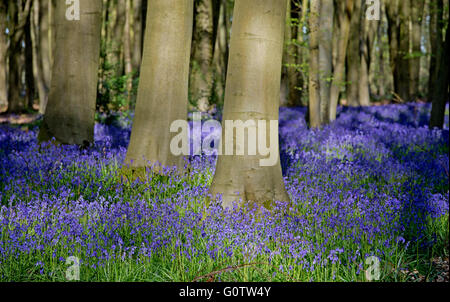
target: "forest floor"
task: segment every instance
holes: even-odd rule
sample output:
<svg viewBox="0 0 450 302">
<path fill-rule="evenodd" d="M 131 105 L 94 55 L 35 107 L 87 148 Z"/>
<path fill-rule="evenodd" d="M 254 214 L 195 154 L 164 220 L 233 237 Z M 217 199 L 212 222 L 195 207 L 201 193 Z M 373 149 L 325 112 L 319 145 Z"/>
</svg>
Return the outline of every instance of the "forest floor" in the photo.
<svg viewBox="0 0 450 302">
<path fill-rule="evenodd" d="M 309 130 L 304 122 L 306 108 L 281 108 L 280 113 L 280 142 L 281 160 L 286 187 L 293 203 L 289 209 L 282 203 L 277 204 L 274 213 L 243 208 L 224 210 L 219 205 L 205 203 L 215 166 L 215 157 L 197 156 L 186 160 L 191 172 L 183 176 L 170 168 L 159 174 L 147 169 L 143 180 L 127 181 L 122 166 L 131 130 L 131 121 L 126 117 L 120 117 L 110 125 L 95 124 L 95 145 L 86 150 L 71 146 L 39 145 L 36 140 L 39 120 L 31 119 L 31 124 L 0 124 L 0 281 L 64 281 L 74 258 L 81 266 L 80 280 L 86 281 L 368 281 L 449 282 L 449 230 L 449 130 L 448 109 L 444 130 L 431 130 L 427 127 L 430 110 L 429 104 L 403 104 L 362 108 L 340 108 L 338 120 L 320 130 Z"/>
</svg>

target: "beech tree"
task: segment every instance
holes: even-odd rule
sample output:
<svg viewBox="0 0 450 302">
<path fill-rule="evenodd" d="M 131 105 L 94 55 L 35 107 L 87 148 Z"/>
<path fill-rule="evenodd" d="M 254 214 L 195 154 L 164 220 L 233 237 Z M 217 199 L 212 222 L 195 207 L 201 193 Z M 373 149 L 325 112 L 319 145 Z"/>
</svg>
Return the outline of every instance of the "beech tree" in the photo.
<svg viewBox="0 0 450 302">
<path fill-rule="evenodd" d="M 224 104 L 222 125 L 224 129 L 228 121 L 253 121 L 255 127 L 249 127 L 257 132 L 260 130 L 258 121 L 265 121 L 278 120 L 280 85 L 284 33 L 287 4 L 286 0 L 236 0 L 235 3 L 230 48 L 230 54 Z M 258 155 L 249 155 L 249 151 L 244 155 L 219 155 L 215 173 L 210 191 L 213 197 L 218 194 L 222 194 L 222 205 L 229 208 L 234 201 L 241 200 L 248 203 L 268 206 L 274 201 L 289 201 L 284 183 L 279 159 L 278 140 L 270 144 L 276 144 L 277 160 L 274 166 L 260 166 L 260 160 L 265 157 Z M 234 133 L 232 150 L 237 150 L 236 133 Z M 250 134 L 244 137 L 248 146 Z M 222 149 L 231 148 L 222 143 Z M 271 131 L 266 126 L 267 134 Z"/>
<path fill-rule="evenodd" d="M 194 29 L 192 45 L 192 70 L 190 78 L 190 93 L 191 97 L 197 104 L 197 109 L 204 112 L 209 110 L 213 89 L 214 76 L 213 75 L 213 59 L 215 50 L 215 46 L 220 8 L 220 4 L 219 0 L 195 0 Z"/>
<path fill-rule="evenodd" d="M 148 0 L 147 19 L 144 42 L 143 58 L 141 68 L 136 107 L 130 141 L 125 162 L 130 168 L 135 169 L 157 164 L 165 166 L 176 166 L 180 168 L 184 168 L 182 156 L 175 156 L 170 149 L 170 143 L 175 134 L 170 132 L 170 126 L 174 120 L 185 120 L 187 116 L 189 66 L 193 19 L 193 0 Z"/>
<path fill-rule="evenodd" d="M 44 117 L 39 134 L 39 141 L 47 141 L 54 137 L 57 143 L 85 145 L 93 142 L 94 130 L 95 107 L 96 101 L 100 43 L 102 0 L 79 0 L 79 7 L 74 4 L 68 5 L 63 1 L 56 1 L 55 20 L 55 26 L 56 34 L 54 60 L 52 72 L 52 79 L 47 108 Z"/>
</svg>

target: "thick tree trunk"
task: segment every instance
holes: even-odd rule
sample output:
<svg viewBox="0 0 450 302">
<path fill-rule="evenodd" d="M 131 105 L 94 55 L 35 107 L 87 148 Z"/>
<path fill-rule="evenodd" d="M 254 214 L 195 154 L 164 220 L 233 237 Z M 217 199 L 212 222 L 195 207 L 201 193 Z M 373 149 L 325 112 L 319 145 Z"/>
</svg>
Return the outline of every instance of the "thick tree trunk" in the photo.
<svg viewBox="0 0 450 302">
<path fill-rule="evenodd" d="M 7 17 L 7 11 L 6 4 L 3 0 L 0 3 L 0 109 L 4 108 L 8 105 L 7 96 L 7 78 L 6 80 L 7 72 L 7 46 L 6 33 L 7 23 L 6 25 Z"/>
<path fill-rule="evenodd" d="M 224 113 L 222 122 L 224 131 L 229 121 L 255 122 L 254 127 L 249 128 L 260 132 L 259 121 L 266 122 L 278 119 L 280 83 L 286 10 L 286 0 L 236 0 L 235 4 L 230 49 L 230 57 L 225 97 Z M 260 160 L 267 157 L 260 155 L 250 155 L 247 149 L 243 155 L 236 155 L 237 145 L 233 135 L 233 144 L 222 143 L 222 149 L 232 149 L 234 155 L 219 155 L 216 170 L 210 191 L 213 197 L 222 194 L 222 206 L 227 207 L 232 206 L 233 202 L 241 200 L 246 203 L 262 205 L 269 207 L 276 201 L 285 201 L 289 200 L 284 184 L 279 157 L 278 140 L 267 142 L 276 147 L 276 160 L 266 166 L 262 166 Z M 259 136 L 269 138 L 269 132 L 275 130 L 271 124 L 271 131 L 266 127 L 267 132 Z M 244 146 L 250 145 L 249 139 L 251 135 L 244 135 Z"/>
<path fill-rule="evenodd" d="M 164 166 L 176 166 L 180 169 L 184 168 L 183 157 L 172 154 L 170 147 L 171 140 L 176 135 L 170 132 L 170 125 L 177 120 L 187 120 L 189 64 L 192 33 L 193 11 L 193 0 L 148 0 L 147 26 L 145 34 L 143 58 L 140 76 L 135 115 L 131 136 L 125 163 L 134 168 L 144 167 L 159 163 Z"/>
<path fill-rule="evenodd" d="M 351 17 L 353 13 L 354 1 L 356 0 L 347 0 L 345 1 L 339 1 L 337 7 L 339 10 L 339 23 L 340 27 L 339 34 L 340 38 L 339 39 L 336 63 L 333 73 L 333 77 L 330 95 L 330 121 L 334 121 L 336 118 L 337 107 L 339 98 L 340 91 L 343 84 L 345 67 L 345 61 L 350 30 Z"/>
<path fill-rule="evenodd" d="M 328 124 L 330 120 L 330 100 L 332 73 L 332 60 L 333 32 L 334 9 L 333 0 L 321 0 L 320 15 L 319 53 L 320 93 L 320 115 L 322 124 Z"/>
<path fill-rule="evenodd" d="M 25 47 L 25 87 L 26 95 L 25 95 L 27 106 L 28 108 L 33 109 L 35 94 L 35 86 L 33 66 L 33 54 L 32 31 L 32 27 L 31 16 L 27 20 L 25 28 L 25 35 L 24 39 Z M 29 16 L 33 13 L 31 8 Z"/>
<path fill-rule="evenodd" d="M 321 123 L 320 112 L 320 101 L 319 60 L 319 40 L 320 30 L 319 26 L 320 22 L 319 16 L 320 12 L 320 0 L 311 0 L 311 4 L 309 21 L 310 27 L 310 48 L 309 71 L 309 126 L 312 128 L 316 128 L 320 127 Z"/>
<path fill-rule="evenodd" d="M 93 142 L 94 132 L 94 119 L 96 102 L 101 29 L 102 0 L 80 0 L 80 20 L 67 20 L 66 15 L 67 5 L 62 1 L 57 1 L 55 13 L 55 20 L 56 38 L 52 79 L 48 103 L 39 135 L 39 141 L 48 141 L 54 137 L 57 143 L 85 145 Z"/>
</svg>

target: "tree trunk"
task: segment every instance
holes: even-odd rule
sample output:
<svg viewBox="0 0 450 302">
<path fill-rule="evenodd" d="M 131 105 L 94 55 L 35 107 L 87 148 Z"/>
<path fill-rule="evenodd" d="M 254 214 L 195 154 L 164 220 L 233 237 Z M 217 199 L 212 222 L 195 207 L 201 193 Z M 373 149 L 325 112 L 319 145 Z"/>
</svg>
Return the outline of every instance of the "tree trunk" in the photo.
<svg viewBox="0 0 450 302">
<path fill-rule="evenodd" d="M 223 104 L 225 88 L 227 68 L 228 57 L 229 49 L 228 50 L 229 32 L 227 18 L 228 18 L 227 9 L 227 0 L 221 0 L 220 12 L 220 16 L 218 20 L 218 24 L 217 35 L 214 54 L 213 62 L 215 71 L 215 80 L 214 84 L 215 94 L 219 104 Z"/>
<path fill-rule="evenodd" d="M 164 166 L 176 166 L 181 170 L 184 166 L 183 157 L 172 154 L 170 144 L 174 134 L 170 132 L 170 125 L 177 120 L 187 120 L 189 64 L 191 46 L 193 13 L 193 0 L 148 0 L 147 26 L 145 33 L 144 47 L 135 114 L 131 136 L 125 163 L 134 168 L 144 167 L 159 163 Z"/>
<path fill-rule="evenodd" d="M 143 23 L 143 13 L 142 4 L 143 6 L 142 0 L 133 0 L 133 29 L 133 38 L 132 67 L 134 71 L 139 71 L 142 58 L 143 32 L 144 30 Z"/>
<path fill-rule="evenodd" d="M 50 15 L 49 13 L 51 5 L 51 0 L 40 0 L 42 1 L 35 2 L 39 3 L 38 31 L 36 32 L 36 36 L 38 39 L 36 43 L 38 46 L 37 54 L 41 57 L 39 59 L 42 71 L 42 75 L 44 82 L 46 95 L 50 86 L 51 77 L 50 52 L 51 52 L 50 47 L 51 43 L 50 38 L 51 31 L 49 27 L 50 25 Z M 45 110 L 45 106 L 39 109 L 42 111 Z M 49 96 L 47 95 L 46 98 Z"/>
<path fill-rule="evenodd" d="M 346 87 L 346 93 L 347 101 L 348 105 L 353 106 L 360 106 L 359 89 L 359 83 L 361 75 L 361 59 L 360 54 L 362 33 L 361 26 L 361 0 L 356 0 L 354 5 L 354 9 L 351 20 L 351 26 L 349 39 L 348 46 L 346 64 L 346 77 L 348 83 Z"/>
<path fill-rule="evenodd" d="M 125 74 L 127 77 L 127 82 L 126 86 L 127 92 L 127 106 L 129 106 L 131 100 L 132 86 L 132 73 L 133 69 L 132 65 L 131 48 L 131 39 L 130 34 L 131 26 L 130 28 L 131 10 L 131 0 L 126 0 L 125 6 L 126 4 L 125 15 L 125 20 L 123 38 L 124 62 L 125 70 Z"/>
<path fill-rule="evenodd" d="M 359 99 L 359 104 L 362 106 L 368 106 L 371 104 L 370 93 L 370 75 L 371 55 L 373 46 L 377 32 L 379 24 L 379 22 L 375 20 L 367 20 L 365 14 L 367 8 L 365 5 L 361 15 L 361 27 L 362 25 L 361 34 L 362 38 L 360 50 L 360 62 L 361 66 L 360 69 L 359 92 L 358 91 Z"/>
<path fill-rule="evenodd" d="M 110 73 L 107 75 L 117 77 L 123 75 L 124 68 L 123 59 L 123 38 L 124 30 L 126 19 L 126 0 L 112 0 L 109 4 L 108 13 L 107 43 L 107 62 L 112 68 Z"/>
<path fill-rule="evenodd" d="M 100 47 L 102 0 L 80 0 L 80 20 L 67 20 L 66 15 L 67 5 L 62 1 L 57 2 L 55 12 L 55 22 L 56 36 L 52 82 L 46 111 L 39 135 L 39 141 L 48 141 L 54 137 L 57 143 L 85 145 L 93 142 L 94 134 L 94 126 Z"/>
<path fill-rule="evenodd" d="M 294 38 L 293 26 L 291 24 L 291 0 L 287 0 L 287 15 L 286 19 L 285 40 L 285 48 L 284 59 L 286 71 L 287 84 L 287 106 L 291 107 L 298 106 L 301 100 L 301 94 L 299 88 L 300 83 L 299 79 L 300 75 L 298 74 L 296 65 L 297 61 L 297 53 L 295 45 L 293 44 Z"/>
<path fill-rule="evenodd" d="M 7 72 L 7 41 L 6 37 L 7 19 L 7 9 L 5 1 L 1 1 L 0 4 L 0 111 L 8 105 L 7 96 L 7 78 L 6 80 Z"/>
<path fill-rule="evenodd" d="M 204 113 L 209 110 L 212 93 L 213 83 L 213 72 L 212 65 L 214 53 L 214 48 L 215 40 L 213 10 L 214 7 L 213 2 L 214 0 L 195 0 L 195 20 L 192 50 L 192 67 L 190 82 L 190 94 L 193 101 L 197 103 L 197 109 Z"/>
<path fill-rule="evenodd" d="M 333 29 L 334 9 L 333 0 L 321 0 L 320 13 L 320 22 L 319 45 L 319 54 L 320 98 L 320 115 L 322 124 L 328 124 L 330 120 L 330 100 L 332 73 L 332 59 Z"/>
<path fill-rule="evenodd" d="M 286 0 L 236 0 L 234 10 L 233 25 L 230 46 L 230 57 L 225 97 L 224 111 L 222 124 L 224 130 L 229 121 L 255 122 L 255 127 L 250 127 L 257 132 L 260 128 L 259 122 L 278 121 L 280 83 L 286 10 Z M 289 201 L 283 179 L 279 157 L 278 136 L 274 141 L 270 140 L 270 145 L 276 144 L 275 160 L 266 166 L 262 165 L 260 160 L 267 157 L 260 155 L 250 155 L 248 151 L 241 155 L 236 155 L 238 147 L 234 139 L 236 135 L 227 131 L 228 135 L 233 137 L 233 142 L 226 141 L 222 145 L 222 149 L 232 149 L 234 155 L 219 155 L 216 170 L 210 190 L 212 196 L 222 195 L 222 206 L 231 207 L 234 201 L 239 202 L 240 198 L 245 203 L 262 205 L 270 208 L 274 201 Z M 252 135 L 244 135 L 244 144 L 239 146 L 250 145 L 249 139 Z M 271 131 L 266 127 L 267 132 L 273 132 L 275 126 L 271 125 Z M 263 132 L 258 138 L 265 137 Z M 266 142 L 270 134 L 266 133 Z"/>
<path fill-rule="evenodd" d="M 9 59 L 8 92 L 8 113 L 19 113 L 24 111 L 28 107 L 27 100 L 22 97 L 22 66 L 24 66 L 23 57 L 24 55 L 22 43 L 24 42 L 25 32 L 30 11 L 31 5 L 31 0 L 27 0 L 25 3 L 22 1 L 10 1 L 8 9 L 10 17 L 8 27 L 10 34 Z"/>
<path fill-rule="evenodd" d="M 401 58 L 399 55 L 399 41 L 400 37 L 399 12 L 399 4 L 400 0 L 393 0 L 385 2 L 387 21 L 388 19 L 388 30 L 390 62 L 390 66 L 392 71 L 393 77 L 393 87 L 394 91 L 398 93 L 400 85 L 400 63 Z"/>
<path fill-rule="evenodd" d="M 424 8 L 425 0 L 412 0 L 411 3 L 411 18 L 412 24 L 411 31 L 412 57 L 410 60 L 410 73 L 411 75 L 410 92 L 411 97 L 414 99 L 418 98 L 420 94 L 419 86 L 420 72 L 421 46 L 421 42 L 422 34 L 421 30 L 422 26 L 422 17 L 424 12 Z"/>
<path fill-rule="evenodd" d="M 441 54 L 443 50 L 442 45 L 443 38 L 442 31 L 443 24 L 441 20 L 443 20 L 443 0 L 430 0 L 429 6 L 430 12 L 430 42 L 431 46 L 430 67 L 429 75 L 428 92 L 429 101 L 432 102 L 433 94 L 434 89 L 435 91 L 435 84 L 438 80 L 438 73 L 440 64 Z"/>
<path fill-rule="evenodd" d="M 320 0 L 311 0 L 311 4 L 309 21 L 310 25 L 310 49 L 309 72 L 309 126 L 312 128 L 316 128 L 320 127 L 321 123 L 320 112 L 320 101 L 319 60 L 319 40 L 320 30 L 319 26 L 320 22 L 319 16 L 320 10 Z"/>
<path fill-rule="evenodd" d="M 441 55 L 437 80 L 434 86 L 432 99 L 433 99 L 431 115 L 430 124 L 430 128 L 438 127 L 439 128 L 443 128 L 444 125 L 445 111 L 446 104 L 449 99 L 449 61 L 450 59 L 448 55 L 450 51 L 449 47 L 450 39 L 450 29 L 447 25 L 446 33 L 445 42 L 442 48 L 443 50 L 440 55 Z M 442 18 L 439 22 L 443 22 Z M 449 20 L 446 21 L 450 24 Z"/>
<path fill-rule="evenodd" d="M 346 54 L 347 50 L 347 46 L 349 38 L 351 18 L 353 12 L 354 2 L 356 0 L 347 0 L 345 1 L 339 1 L 337 7 L 339 10 L 339 20 L 340 28 L 339 33 L 340 37 L 339 39 L 336 63 L 333 74 L 333 77 L 330 95 L 330 121 L 334 121 L 336 118 L 337 107 L 339 98 L 340 91 L 343 84 L 344 76 Z"/>
<path fill-rule="evenodd" d="M 401 0 L 399 8 L 400 12 L 399 14 L 400 22 L 399 26 L 400 30 L 399 41 L 399 54 L 398 52 L 399 60 L 399 84 L 397 93 L 401 98 L 403 100 L 407 102 L 411 101 L 410 88 L 411 79 L 410 68 L 410 29 L 411 7 L 411 0 Z"/>
</svg>

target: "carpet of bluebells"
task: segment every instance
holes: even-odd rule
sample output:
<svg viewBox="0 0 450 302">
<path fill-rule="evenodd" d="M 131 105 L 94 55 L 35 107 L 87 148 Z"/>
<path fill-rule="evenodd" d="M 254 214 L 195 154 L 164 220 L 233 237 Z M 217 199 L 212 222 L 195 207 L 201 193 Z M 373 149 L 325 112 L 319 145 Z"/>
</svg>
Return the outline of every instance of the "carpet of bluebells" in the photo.
<svg viewBox="0 0 450 302">
<path fill-rule="evenodd" d="M 147 170 L 146 179 L 126 179 L 121 172 L 131 129 L 130 118 L 118 118 L 112 125 L 97 124 L 95 128 L 95 143 L 90 149 L 37 143 L 37 127 L 29 130 L 0 124 L 0 281 L 65 281 L 74 256 L 80 260 L 80 281 L 367 281 L 378 270 L 381 281 L 408 281 L 407 271 L 422 267 L 427 268 L 426 260 L 436 256 L 448 256 L 449 187 L 448 183 L 449 151 L 448 112 L 444 130 L 428 130 L 430 105 L 404 104 L 361 108 L 340 108 L 339 117 L 335 122 L 319 130 L 309 130 L 305 123 L 305 108 L 282 108 L 280 112 L 280 143 L 283 174 L 292 205 L 278 203 L 273 211 L 242 208 L 222 209 L 218 203 L 204 204 L 214 171 L 215 157 L 198 156 L 187 159 L 188 174 L 181 174 L 173 169 L 165 169 L 162 174 Z"/>
</svg>

